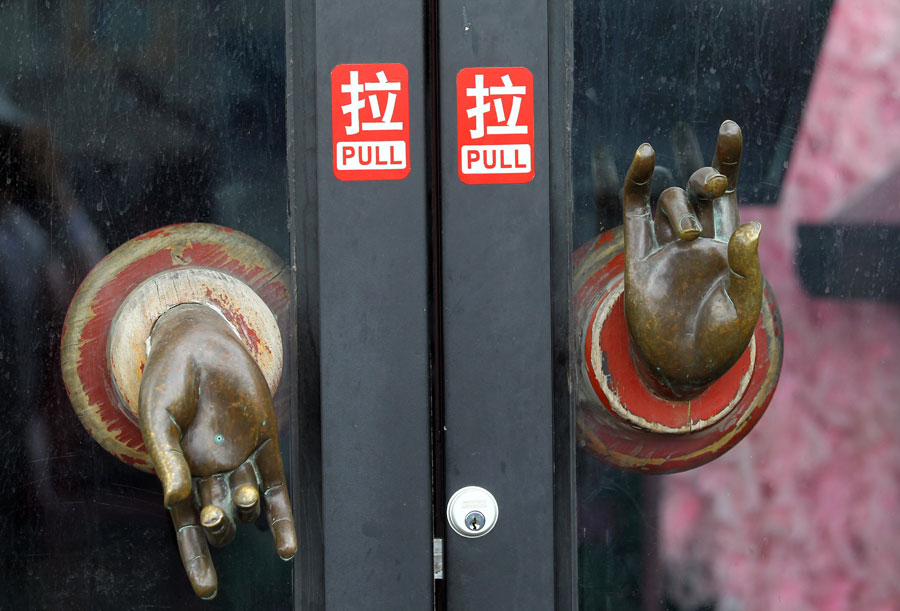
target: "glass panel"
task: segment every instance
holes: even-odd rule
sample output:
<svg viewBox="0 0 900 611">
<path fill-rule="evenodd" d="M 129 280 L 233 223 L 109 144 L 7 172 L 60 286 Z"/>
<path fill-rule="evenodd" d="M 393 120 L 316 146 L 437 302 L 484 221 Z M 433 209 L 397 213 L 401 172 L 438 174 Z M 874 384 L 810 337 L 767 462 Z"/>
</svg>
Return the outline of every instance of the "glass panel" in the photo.
<svg viewBox="0 0 900 611">
<path fill-rule="evenodd" d="M 121 608 L 207 608 L 193 593 L 179 558 L 173 530 L 156 477 L 131 468 L 106 453 L 79 424 L 62 384 L 58 349 L 63 318 L 74 292 L 93 265 L 111 249 L 144 232 L 168 224 L 187 221 L 214 222 L 246 232 L 290 262 L 285 147 L 284 7 L 278 3 L 186 1 L 174 3 L 92 0 L 65 2 L 17 0 L 0 3 L 0 342 L 0 388 L 5 399 L 0 451 L 5 474 L 0 485 L 0 562 L 7 586 L 0 589 L 0 608 Z M 212 552 L 219 579 L 218 604 L 226 608 L 288 607 L 293 601 L 291 564 L 279 560 L 264 522 L 239 527 L 237 539 L 226 549 Z M 281 385 L 282 420 L 286 421 L 294 371 L 287 362 Z M 287 468 L 292 435 L 283 421 L 281 445 Z M 293 338 L 285 338 L 285 354 L 293 354 Z"/>
<path fill-rule="evenodd" d="M 809 0 L 788 3 L 700 1 L 687 3 L 574 0 L 574 247 L 622 223 L 622 184 L 637 147 L 647 141 L 656 149 L 651 202 L 668 186 L 685 186 L 693 170 L 712 161 L 719 126 L 724 119 L 736 120 L 743 132 L 743 154 L 738 192 L 741 222 L 760 221 L 759 260 L 780 309 L 785 348 L 780 380 L 765 415 L 746 438 L 712 462 L 678 474 L 650 475 L 605 465 L 589 426 L 580 423 L 577 477 L 579 598 L 582 609 L 760 610 L 765 609 L 890 609 L 900 604 L 900 591 L 893 571 L 900 560 L 895 539 L 900 525 L 900 428 L 896 416 L 900 386 L 900 324 L 898 270 L 900 263 L 900 116 L 897 36 L 900 16 L 892 2 Z M 584 375 L 585 345 L 577 344 L 577 364 Z"/>
</svg>

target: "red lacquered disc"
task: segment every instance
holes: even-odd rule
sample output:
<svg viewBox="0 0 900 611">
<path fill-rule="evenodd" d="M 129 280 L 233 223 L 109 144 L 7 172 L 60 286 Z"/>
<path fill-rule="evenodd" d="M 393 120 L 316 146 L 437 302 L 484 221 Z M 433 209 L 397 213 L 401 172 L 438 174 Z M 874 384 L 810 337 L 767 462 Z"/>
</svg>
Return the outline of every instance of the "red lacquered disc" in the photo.
<svg viewBox="0 0 900 611">
<path fill-rule="evenodd" d="M 670 401 L 657 396 L 643 382 L 632 361 L 622 299 L 624 265 L 622 232 L 618 228 L 602 235 L 576 253 L 575 290 L 575 310 L 582 356 L 578 394 L 578 425 L 580 442 L 604 460 L 617 466 L 646 472 L 665 473 L 693 468 L 717 457 L 732 447 L 751 430 L 768 405 L 777 384 L 782 361 L 783 342 L 777 305 L 770 288 L 766 285 L 761 313 L 751 344 L 733 367 L 701 395 L 689 401 Z"/>
<path fill-rule="evenodd" d="M 66 316 L 61 342 L 63 378 L 73 407 L 88 432 L 108 451 L 125 462 L 149 472 L 152 468 L 141 432 L 132 414 L 117 394 L 108 369 L 107 348 L 111 325 L 119 307 L 128 294 L 145 280 L 163 271 L 179 268 L 201 267 L 222 271 L 240 280 L 258 294 L 276 317 L 282 336 L 286 338 L 290 298 L 287 268 L 277 255 L 267 247 L 241 232 L 210 224 L 191 223 L 164 227 L 144 234 L 125 243 L 104 258 L 87 276 L 77 291 Z M 236 312 L 233 324 L 241 324 Z"/>
</svg>

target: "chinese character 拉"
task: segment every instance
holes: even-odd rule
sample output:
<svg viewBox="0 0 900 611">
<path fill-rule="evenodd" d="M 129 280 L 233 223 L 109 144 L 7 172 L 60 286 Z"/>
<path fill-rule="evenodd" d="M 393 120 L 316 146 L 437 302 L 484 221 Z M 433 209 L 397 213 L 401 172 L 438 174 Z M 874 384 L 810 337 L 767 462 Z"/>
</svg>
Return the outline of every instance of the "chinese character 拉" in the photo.
<svg viewBox="0 0 900 611">
<path fill-rule="evenodd" d="M 466 95 L 474 99 L 474 105 L 466 110 L 467 117 L 475 119 L 475 128 L 469 130 L 472 139 L 478 139 L 490 135 L 528 134 L 528 125 L 517 125 L 523 97 L 526 93 L 526 86 L 514 86 L 512 80 L 508 74 L 501 77 L 502 86 L 484 87 L 484 74 L 475 74 L 475 86 L 466 89 Z M 491 108 L 491 100 L 494 108 L 493 118 L 489 114 Z M 506 112 L 505 101 L 509 103 L 509 113 Z"/>
<path fill-rule="evenodd" d="M 389 82 L 383 70 L 376 73 L 377 80 L 360 83 L 358 71 L 352 70 L 349 74 L 350 83 L 341 84 L 341 93 L 350 93 L 350 103 L 340 106 L 344 115 L 350 114 L 350 124 L 345 127 L 346 135 L 352 135 L 364 131 L 384 131 L 403 130 L 402 122 L 393 121 L 393 116 L 397 95 L 401 88 L 400 82 Z M 368 107 L 368 113 L 361 118 L 361 113 Z M 382 102 L 385 106 L 382 112 Z"/>
</svg>

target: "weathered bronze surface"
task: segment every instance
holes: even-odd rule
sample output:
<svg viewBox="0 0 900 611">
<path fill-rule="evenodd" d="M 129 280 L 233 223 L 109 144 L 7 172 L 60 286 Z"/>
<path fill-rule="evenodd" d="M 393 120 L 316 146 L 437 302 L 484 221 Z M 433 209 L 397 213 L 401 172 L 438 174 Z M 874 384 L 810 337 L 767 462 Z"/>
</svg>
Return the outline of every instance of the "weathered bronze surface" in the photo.
<svg viewBox="0 0 900 611">
<path fill-rule="evenodd" d="M 739 224 L 736 189 L 738 181 L 742 144 L 741 130 L 733 121 L 725 121 L 720 128 L 712 166 L 695 171 L 685 189 L 671 187 L 658 198 L 655 222 L 651 217 L 650 188 L 656 157 L 649 143 L 639 146 L 626 177 L 623 196 L 625 247 L 625 311 L 635 364 L 648 385 L 659 395 L 673 399 L 687 399 L 699 394 L 735 364 L 748 345 L 760 314 L 763 286 L 757 251 L 760 228 L 758 223 Z"/>
<path fill-rule="evenodd" d="M 235 518 L 250 522 L 258 516 L 262 497 L 278 555 L 284 559 L 293 557 L 298 547 L 277 437 L 277 426 L 269 387 L 261 371 L 223 316 L 207 305 L 183 304 L 170 309 L 156 321 L 150 337 L 150 347 L 140 389 L 139 412 L 140 425 L 149 454 L 163 486 L 165 504 L 170 510 L 184 567 L 197 595 L 208 600 L 217 595 L 217 578 L 207 545 L 222 546 L 229 543 L 235 535 Z"/>
</svg>

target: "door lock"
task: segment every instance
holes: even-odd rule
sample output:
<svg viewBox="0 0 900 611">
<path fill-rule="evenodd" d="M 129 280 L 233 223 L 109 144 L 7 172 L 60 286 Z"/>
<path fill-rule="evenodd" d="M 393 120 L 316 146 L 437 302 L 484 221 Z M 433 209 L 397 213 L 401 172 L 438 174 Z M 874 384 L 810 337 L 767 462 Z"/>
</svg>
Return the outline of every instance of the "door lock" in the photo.
<svg viewBox="0 0 900 611">
<path fill-rule="evenodd" d="M 447 511 L 447 519 L 452 529 L 458 534 L 467 538 L 475 538 L 484 536 L 495 526 L 499 515 L 498 505 L 493 495 L 487 490 L 478 486 L 467 486 L 454 493 L 448 502 Z"/>
</svg>

